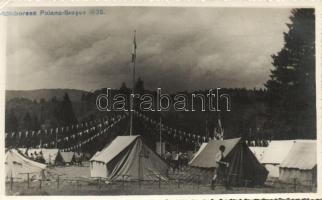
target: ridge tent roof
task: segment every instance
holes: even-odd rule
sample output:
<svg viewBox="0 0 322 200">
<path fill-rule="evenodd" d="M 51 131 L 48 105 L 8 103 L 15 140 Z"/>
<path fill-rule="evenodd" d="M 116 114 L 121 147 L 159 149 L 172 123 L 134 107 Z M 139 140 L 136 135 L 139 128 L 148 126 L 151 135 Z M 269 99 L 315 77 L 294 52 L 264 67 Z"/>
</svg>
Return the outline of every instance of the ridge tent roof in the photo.
<svg viewBox="0 0 322 200">
<path fill-rule="evenodd" d="M 134 136 L 119 136 L 114 139 L 111 144 L 97 154 L 97 153 L 92 157 L 90 161 L 97 161 L 105 163 L 107 163 L 117 156 L 120 152 L 121 152 L 137 139 L 139 136 L 140 135 L 136 135 Z"/>
<path fill-rule="evenodd" d="M 289 152 L 294 144 L 297 142 L 313 143 L 312 142 L 312 140 L 275 140 L 271 141 L 267 148 L 263 157 L 261 163 L 266 164 L 281 164 L 286 157 Z"/>
<path fill-rule="evenodd" d="M 280 167 L 285 168 L 292 168 L 304 170 L 310 170 L 314 168 L 317 164 L 316 145 L 316 143 L 300 142 L 296 142 L 292 147 L 284 161 L 281 163 Z"/>
<path fill-rule="evenodd" d="M 224 156 L 226 157 L 236 145 L 240 142 L 241 138 L 233 138 L 235 139 L 219 140 L 213 140 L 208 142 L 208 143 L 198 155 L 190 162 L 190 166 L 196 167 L 207 168 L 211 168 L 216 166 L 215 155 L 220 151 L 219 148 L 222 145 L 226 146 L 225 147 Z"/>
</svg>

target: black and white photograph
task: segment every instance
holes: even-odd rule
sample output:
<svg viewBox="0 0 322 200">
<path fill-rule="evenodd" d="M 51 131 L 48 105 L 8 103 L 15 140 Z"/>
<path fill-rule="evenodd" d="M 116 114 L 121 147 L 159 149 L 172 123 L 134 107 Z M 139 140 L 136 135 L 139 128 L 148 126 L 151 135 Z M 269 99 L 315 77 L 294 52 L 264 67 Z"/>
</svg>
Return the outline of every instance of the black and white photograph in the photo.
<svg viewBox="0 0 322 200">
<path fill-rule="evenodd" d="M 316 29 L 317 10 L 313 7 L 223 7 L 119 6 L 5 7 L 0 10 L 0 18 L 6 19 L 4 107 L 3 121 L 5 196 L 72 196 L 90 196 L 157 195 L 164 199 L 168 195 L 268 194 L 299 193 L 314 194 L 318 192 L 319 152 L 317 102 L 317 76 Z"/>
</svg>

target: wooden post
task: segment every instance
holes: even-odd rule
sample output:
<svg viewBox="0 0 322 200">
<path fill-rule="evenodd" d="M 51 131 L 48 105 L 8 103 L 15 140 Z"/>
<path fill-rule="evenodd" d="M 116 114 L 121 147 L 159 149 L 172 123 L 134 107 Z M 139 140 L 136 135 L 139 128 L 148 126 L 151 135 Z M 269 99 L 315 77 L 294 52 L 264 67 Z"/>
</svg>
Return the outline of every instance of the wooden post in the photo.
<svg viewBox="0 0 322 200">
<path fill-rule="evenodd" d="M 57 175 L 57 189 L 59 189 L 59 175 Z"/>
<path fill-rule="evenodd" d="M 313 191 L 313 181 L 310 181 L 310 191 Z"/>
<path fill-rule="evenodd" d="M 124 192 L 125 187 L 125 183 L 124 176 L 126 175 L 122 175 L 122 191 Z"/>
<path fill-rule="evenodd" d="M 296 178 L 294 178 L 293 181 L 294 191 L 296 191 Z"/>
<path fill-rule="evenodd" d="M 195 179 L 196 175 L 193 174 L 192 177 L 191 182 L 192 180 L 192 188 L 195 189 L 195 185 L 196 177 Z"/>
<path fill-rule="evenodd" d="M 99 179 L 99 189 L 101 189 L 101 184 L 102 186 L 101 181 L 102 183 L 101 178 L 101 176 Z"/>
<path fill-rule="evenodd" d="M 197 188 L 199 192 L 199 186 L 200 182 L 199 184 L 200 176 L 201 175 L 197 175 Z"/>
<path fill-rule="evenodd" d="M 39 187 L 41 190 L 42 186 L 42 180 L 40 178 L 39 183 Z"/>
<path fill-rule="evenodd" d="M 180 188 L 180 178 L 178 178 L 177 181 L 177 188 Z"/>
<path fill-rule="evenodd" d="M 159 177 L 159 189 L 161 189 L 161 178 L 160 173 L 158 179 Z"/>
<path fill-rule="evenodd" d="M 139 164 L 138 169 L 138 184 L 141 189 L 141 162 L 142 152 L 140 152 L 139 155 L 139 161 L 138 166 Z"/>
<path fill-rule="evenodd" d="M 10 182 L 10 191 L 12 191 L 13 187 L 13 178 L 11 173 Z"/>
<path fill-rule="evenodd" d="M 27 184 L 29 189 L 30 187 L 30 183 L 29 178 L 30 180 L 29 173 L 27 173 Z"/>
</svg>

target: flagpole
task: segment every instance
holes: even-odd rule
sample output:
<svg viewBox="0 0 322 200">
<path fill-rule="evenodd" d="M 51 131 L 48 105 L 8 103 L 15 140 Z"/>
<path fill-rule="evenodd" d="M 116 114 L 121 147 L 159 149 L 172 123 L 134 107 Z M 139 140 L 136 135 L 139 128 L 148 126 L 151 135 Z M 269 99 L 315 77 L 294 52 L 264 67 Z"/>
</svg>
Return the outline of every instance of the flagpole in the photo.
<svg viewBox="0 0 322 200">
<path fill-rule="evenodd" d="M 135 90 L 135 71 L 136 55 L 136 43 L 135 45 L 136 29 L 134 32 L 134 41 L 133 41 L 134 43 L 132 55 L 133 69 L 132 86 L 132 91 L 130 99 L 131 103 L 129 104 L 131 104 L 130 113 L 130 137 L 133 133 L 133 112 L 134 102 L 133 97 Z"/>
<path fill-rule="evenodd" d="M 208 114 L 206 114 L 205 128 L 205 133 L 207 140 L 209 138 L 208 129 Z"/>
<path fill-rule="evenodd" d="M 224 137 L 224 132 L 221 121 L 221 114 L 222 113 L 218 112 L 218 125 L 220 129 L 221 139 L 222 141 Z"/>
</svg>

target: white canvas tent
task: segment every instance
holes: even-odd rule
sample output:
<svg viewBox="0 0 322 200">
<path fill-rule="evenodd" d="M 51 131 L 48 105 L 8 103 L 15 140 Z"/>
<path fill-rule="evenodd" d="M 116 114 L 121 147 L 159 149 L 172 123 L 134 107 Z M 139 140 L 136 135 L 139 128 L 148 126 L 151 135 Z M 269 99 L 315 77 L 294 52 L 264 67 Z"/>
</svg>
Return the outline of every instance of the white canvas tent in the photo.
<svg viewBox="0 0 322 200">
<path fill-rule="evenodd" d="M 198 158 L 198 156 L 204 149 L 208 143 L 202 143 L 200 147 L 196 153 L 194 154 L 192 158 L 189 162 L 190 165 L 194 160 L 197 156 Z"/>
<path fill-rule="evenodd" d="M 48 149 L 42 148 L 44 149 L 40 149 L 42 150 L 43 158 L 44 158 L 46 163 L 49 164 L 53 164 L 51 165 L 58 164 L 62 164 L 63 162 L 63 160 L 60 153 L 59 149 Z"/>
<path fill-rule="evenodd" d="M 167 170 L 168 166 L 159 156 L 143 143 L 140 136 L 136 135 L 137 136 L 119 136 L 114 139 L 112 143 L 98 153 L 93 156 L 90 161 L 90 165 L 91 177 L 101 177 L 106 178 L 111 181 L 120 180 L 158 180 L 160 176 L 162 179 L 166 179 Z"/>
<path fill-rule="evenodd" d="M 269 145 L 266 150 L 261 162 L 269 172 L 268 177 L 272 177 L 277 178 L 279 177 L 279 167 L 281 163 L 286 157 L 288 153 L 293 145 L 295 141 L 293 140 L 274 140 L 276 141 L 271 141 Z"/>
<path fill-rule="evenodd" d="M 18 151 L 14 149 L 11 149 L 5 153 L 5 159 L 6 179 L 6 180 L 10 180 L 12 176 L 14 182 L 15 181 L 22 181 L 27 180 L 27 173 L 29 173 L 29 178 L 31 179 L 35 178 L 39 179 L 43 179 L 45 175 L 44 172 L 46 165 L 33 161 L 25 157 L 19 153 L 18 152 Z"/>
<path fill-rule="evenodd" d="M 99 155 L 100 153 L 100 151 L 97 151 L 92 157 L 90 160 L 95 160 L 95 157 Z"/>
<path fill-rule="evenodd" d="M 261 164 L 264 156 L 264 155 L 268 148 L 266 147 L 249 147 L 249 148 L 258 160 Z"/>
<path fill-rule="evenodd" d="M 316 143 L 300 142 L 296 142 L 292 147 L 287 156 L 280 166 L 280 174 L 279 178 L 281 181 L 294 183 L 293 182 L 295 178 L 297 182 L 301 184 L 306 185 L 316 184 L 317 174 Z"/>
<path fill-rule="evenodd" d="M 286 157 L 290 151 L 295 142 L 312 142 L 312 140 L 274 140 L 272 141 L 271 141 L 265 152 L 261 161 L 261 162 L 269 172 L 268 176 L 271 177 L 278 178 L 279 176 L 279 169 L 280 165 Z"/>
<path fill-rule="evenodd" d="M 74 161 L 75 153 L 73 152 L 60 152 L 61 155 L 63 160 L 64 164 L 70 164 Z"/>
</svg>

